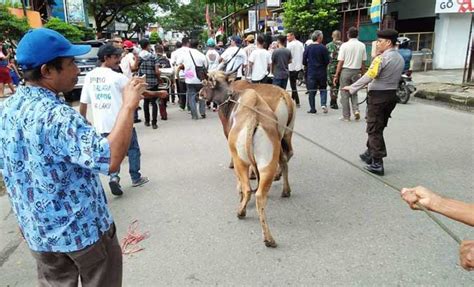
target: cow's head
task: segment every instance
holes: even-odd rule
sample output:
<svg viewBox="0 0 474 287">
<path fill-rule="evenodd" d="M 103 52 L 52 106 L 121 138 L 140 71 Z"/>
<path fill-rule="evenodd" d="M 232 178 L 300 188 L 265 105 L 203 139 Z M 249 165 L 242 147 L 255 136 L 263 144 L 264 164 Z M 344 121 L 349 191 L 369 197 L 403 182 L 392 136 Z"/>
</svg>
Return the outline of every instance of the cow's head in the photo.
<svg viewBox="0 0 474 287">
<path fill-rule="evenodd" d="M 231 74 L 227 74 L 222 71 L 212 71 L 208 73 L 208 78 L 202 81 L 203 86 L 199 93 L 199 97 L 207 101 L 211 101 L 219 105 L 225 101 L 229 97 L 230 87 L 231 83 L 235 80 L 235 73 Z"/>
</svg>

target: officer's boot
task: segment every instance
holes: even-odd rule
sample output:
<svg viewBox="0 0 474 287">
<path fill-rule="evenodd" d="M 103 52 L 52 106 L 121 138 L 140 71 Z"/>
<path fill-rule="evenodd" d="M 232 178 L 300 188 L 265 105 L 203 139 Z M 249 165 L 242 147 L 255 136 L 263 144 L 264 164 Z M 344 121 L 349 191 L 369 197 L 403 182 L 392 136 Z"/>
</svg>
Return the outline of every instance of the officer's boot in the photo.
<svg viewBox="0 0 474 287">
<path fill-rule="evenodd" d="M 372 173 L 382 176 L 384 175 L 383 159 L 372 158 L 372 163 L 366 166 L 365 169 Z"/>
<path fill-rule="evenodd" d="M 367 149 L 364 153 L 359 155 L 360 159 L 366 163 L 369 164 L 373 163 L 372 162 L 372 156 L 370 154 L 369 150 Z"/>
</svg>

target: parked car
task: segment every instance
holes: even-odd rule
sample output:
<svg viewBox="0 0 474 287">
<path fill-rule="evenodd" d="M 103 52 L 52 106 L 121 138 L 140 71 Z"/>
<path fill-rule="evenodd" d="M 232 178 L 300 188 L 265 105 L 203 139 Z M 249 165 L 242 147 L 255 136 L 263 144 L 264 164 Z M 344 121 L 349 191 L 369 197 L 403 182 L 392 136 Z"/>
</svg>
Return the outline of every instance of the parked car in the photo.
<svg viewBox="0 0 474 287">
<path fill-rule="evenodd" d="M 92 41 L 87 41 L 76 43 L 74 44 L 83 45 L 91 45 L 92 49 L 87 54 L 75 57 L 76 64 L 80 70 L 80 74 L 77 83 L 72 91 L 64 94 L 64 97 L 67 102 L 79 101 L 80 99 L 81 92 L 84 82 L 85 75 L 96 67 L 98 63 L 98 59 L 97 55 L 100 47 L 106 43 L 104 41 L 96 40 L 90 40 Z"/>
</svg>

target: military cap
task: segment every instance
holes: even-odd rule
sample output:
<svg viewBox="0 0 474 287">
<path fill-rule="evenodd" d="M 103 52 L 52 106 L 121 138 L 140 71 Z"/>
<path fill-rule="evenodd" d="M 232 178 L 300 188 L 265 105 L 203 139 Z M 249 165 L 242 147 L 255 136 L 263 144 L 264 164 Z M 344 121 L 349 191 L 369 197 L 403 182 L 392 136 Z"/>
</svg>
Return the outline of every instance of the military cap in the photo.
<svg viewBox="0 0 474 287">
<path fill-rule="evenodd" d="M 397 41 L 396 40 L 398 36 L 398 31 L 397 31 L 393 29 L 384 29 L 386 30 L 381 30 L 377 31 L 377 37 L 379 38 L 393 40 Z"/>
</svg>

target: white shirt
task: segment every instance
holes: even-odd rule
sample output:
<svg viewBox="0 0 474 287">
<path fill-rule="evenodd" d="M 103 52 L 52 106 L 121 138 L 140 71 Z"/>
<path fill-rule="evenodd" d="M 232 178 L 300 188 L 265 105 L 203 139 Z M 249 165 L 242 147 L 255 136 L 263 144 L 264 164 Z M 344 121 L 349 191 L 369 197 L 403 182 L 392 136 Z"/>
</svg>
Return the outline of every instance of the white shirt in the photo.
<svg viewBox="0 0 474 287">
<path fill-rule="evenodd" d="M 242 49 L 240 49 L 237 54 L 237 50 L 240 48 L 236 46 L 232 46 L 232 47 L 227 48 L 221 56 L 223 60 L 223 62 L 227 64 L 225 72 L 229 72 L 234 71 L 238 69 L 237 73 L 237 77 L 242 77 L 243 73 L 242 72 L 243 66 L 246 65 L 247 61 L 247 57 L 245 51 Z M 234 56 L 233 58 L 234 54 L 236 54 L 235 57 Z"/>
<path fill-rule="evenodd" d="M 299 71 L 303 69 L 303 63 L 304 45 L 299 41 L 295 39 L 287 44 L 287 48 L 290 50 L 292 59 L 291 63 L 289 63 L 289 71 Z"/>
<path fill-rule="evenodd" d="M 220 56 L 218 52 L 214 49 L 209 49 L 206 53 L 206 58 L 208 62 L 209 65 L 208 70 L 210 71 L 216 71 L 219 65 L 219 60 Z"/>
<path fill-rule="evenodd" d="M 172 65 L 176 66 L 180 64 L 177 64 L 178 60 L 181 61 L 182 56 L 185 54 L 190 55 L 188 54 L 189 48 L 187 47 L 182 47 L 172 52 L 170 61 L 171 65 Z M 184 77 L 184 72 L 185 71 L 181 70 L 179 72 L 179 78 L 183 79 Z"/>
<path fill-rule="evenodd" d="M 351 38 L 346 42 L 341 45 L 338 55 L 338 61 L 344 60 L 343 68 L 354 69 L 361 69 L 363 62 L 367 60 L 366 49 L 365 45 L 356 38 Z"/>
<path fill-rule="evenodd" d="M 266 49 L 260 48 L 258 48 L 252 52 L 248 60 L 252 65 L 252 69 L 251 80 L 254 81 L 259 81 L 263 79 L 269 72 L 268 69 L 268 65 L 271 65 L 272 61 L 270 51 L 269 53 Z"/>
<path fill-rule="evenodd" d="M 121 60 L 120 65 L 123 75 L 124 75 L 128 78 L 132 78 L 133 74 L 131 68 L 135 63 L 135 61 L 134 56 L 132 52 L 128 52 Z"/>
<path fill-rule="evenodd" d="M 196 75 L 195 66 L 193 62 L 194 61 L 197 66 L 208 66 L 207 60 L 205 55 L 199 51 L 195 49 L 187 49 L 186 52 L 180 55 L 177 60 L 177 65 L 183 64 L 185 68 L 184 71 L 185 84 L 202 84 L 201 80 L 198 79 Z M 193 58 L 192 60 L 190 53 L 191 53 Z"/>
<path fill-rule="evenodd" d="M 122 105 L 122 92 L 129 79 L 121 73 L 114 72 L 111 68 L 98 67 L 86 74 L 81 94 L 80 102 L 86 104 L 90 104 L 92 108 L 93 120 L 93 125 L 98 133 L 110 133 L 114 126 L 119 112 Z"/>
</svg>

